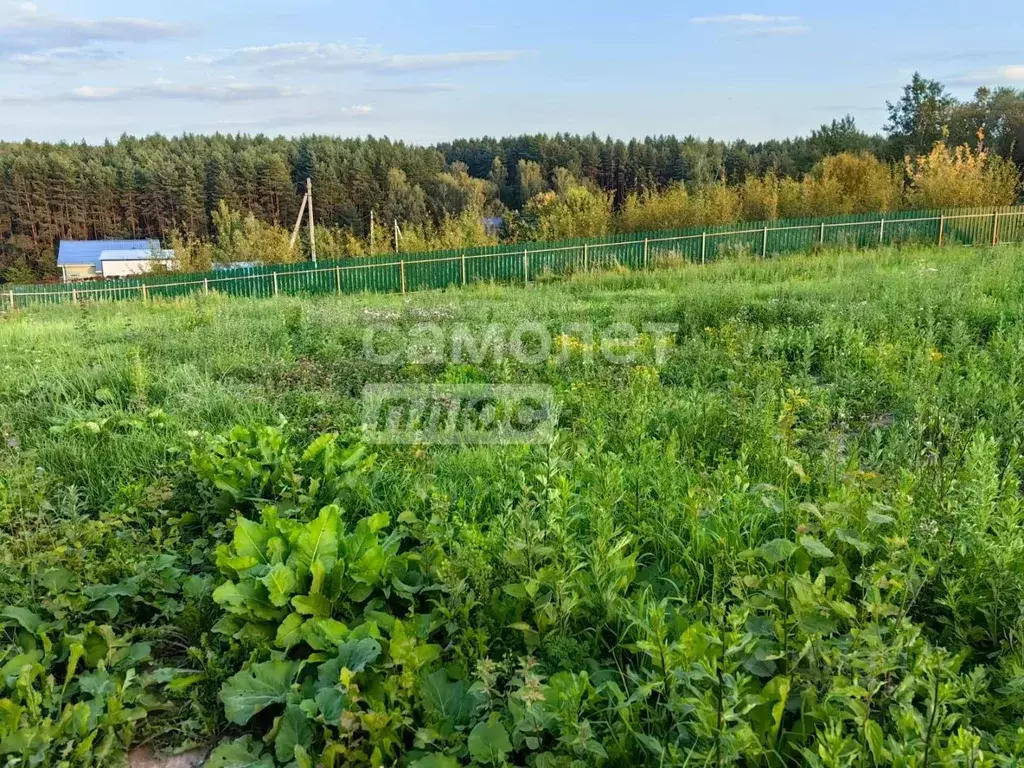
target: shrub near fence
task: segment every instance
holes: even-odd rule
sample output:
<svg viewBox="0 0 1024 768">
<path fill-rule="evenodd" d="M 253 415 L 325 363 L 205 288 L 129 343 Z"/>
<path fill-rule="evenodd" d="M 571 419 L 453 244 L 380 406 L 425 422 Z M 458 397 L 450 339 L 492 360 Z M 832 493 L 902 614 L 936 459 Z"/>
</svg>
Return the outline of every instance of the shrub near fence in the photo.
<svg viewBox="0 0 1024 768">
<path fill-rule="evenodd" d="M 377 256 L 227 270 L 207 273 L 160 275 L 127 280 L 57 285 L 13 286 L 0 294 L 0 304 L 14 308 L 37 304 L 181 297 L 215 291 L 233 296 L 270 297 L 280 294 L 399 293 L 464 285 L 474 282 L 526 283 L 543 274 L 595 270 L 619 265 L 634 269 L 647 269 L 666 259 L 706 263 L 739 251 L 766 257 L 823 247 L 861 248 L 900 244 L 981 245 L 1024 242 L 1024 206 L 967 210 L 924 211 L 741 223 L 713 228 L 640 233 L 559 242 L 490 246 L 463 250 Z"/>
</svg>

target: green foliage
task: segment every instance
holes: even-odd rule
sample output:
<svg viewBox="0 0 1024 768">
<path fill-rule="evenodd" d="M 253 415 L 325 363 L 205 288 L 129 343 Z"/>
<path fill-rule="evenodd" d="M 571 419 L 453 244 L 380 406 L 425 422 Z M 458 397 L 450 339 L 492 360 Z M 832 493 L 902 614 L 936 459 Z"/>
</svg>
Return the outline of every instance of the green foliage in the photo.
<svg viewBox="0 0 1024 768">
<path fill-rule="evenodd" d="M 531 199 L 524 209 L 524 218 L 528 221 L 536 240 L 557 240 L 601 236 L 609 231 L 611 219 L 610 201 L 605 194 L 582 185 L 572 184 L 561 191 L 542 193 Z"/>
<path fill-rule="evenodd" d="M 850 116 L 826 123 L 806 136 L 753 143 L 659 136 L 627 141 L 564 134 L 462 139 L 421 148 L 385 139 L 343 139 L 317 135 L 292 139 L 237 135 L 125 138 L 98 146 L 33 142 L 0 143 L 0 281 L 31 283 L 42 277 L 59 277 L 55 255 L 60 239 L 175 238 L 182 268 L 192 269 L 210 260 L 285 263 L 309 252 L 308 242 L 287 248 L 308 178 L 314 181 L 319 250 L 327 257 L 393 252 L 392 227 L 397 219 L 403 231 L 415 232 L 416 248 L 399 246 L 399 250 L 444 249 L 479 240 L 468 224 L 455 224 L 470 214 L 504 217 L 509 239 L 531 235 L 516 224 L 529 202 L 545 191 L 564 192 L 564 173 L 611 196 L 616 214 L 629 208 L 628 199 L 684 186 L 693 192 L 725 182 L 737 191 L 747 183 L 799 185 L 818 163 L 831 156 L 871 154 L 886 164 L 925 154 L 949 131 L 951 146 L 977 145 L 979 129 L 985 128 L 992 151 L 1021 167 L 1024 162 L 1024 92 L 1010 88 L 979 88 L 972 100 L 956 101 L 938 82 L 915 75 L 897 102 L 889 105 L 888 138 L 860 131 Z M 733 205 L 729 214 L 762 218 L 775 196 L 763 188 L 748 196 L 746 212 Z M 622 232 L 697 225 L 671 210 L 652 217 L 659 222 L 681 221 L 677 224 L 623 224 Z M 803 215 L 823 215 L 843 209 L 833 195 L 825 194 L 829 209 L 803 208 Z M 378 227 L 371 247 L 369 233 L 372 212 Z"/>
<path fill-rule="evenodd" d="M 286 230 L 261 221 L 251 212 L 246 214 L 232 209 L 222 200 L 211 216 L 217 236 L 212 251 L 212 261 L 225 264 L 253 262 L 267 264 L 299 261 L 299 252 L 289 246 L 289 236 Z M 198 247 L 192 246 L 185 251 L 191 255 L 197 253 Z M 206 258 L 196 256 L 192 258 Z"/>
<path fill-rule="evenodd" d="M 726 766 L 1014 765 L 1024 754 L 1024 671 L 1018 647 L 1024 589 L 1019 351 L 1024 345 L 1024 263 L 1019 246 L 987 251 L 908 248 L 730 262 L 650 273 L 591 274 L 522 291 L 470 286 L 450 308 L 435 294 L 253 302 L 210 300 L 164 305 L 35 309 L 0 322 L 0 621 L 0 764 L 111 765 L 135 744 L 212 747 L 210 766 Z M 560 404 L 558 439 L 541 446 L 379 446 L 372 462 L 358 440 L 359 388 L 364 380 L 546 383 Z M 566 352 L 537 367 L 510 359 L 367 369 L 360 357 L 366 317 L 403 327 L 425 316 L 481 329 L 495 323 L 539 322 L 557 334 Z M 665 357 L 612 364 L 573 325 L 675 322 Z"/>
<path fill-rule="evenodd" d="M 0 757 L 6 765 L 57 765 L 58 755 L 69 766 L 103 766 L 118 763 L 135 740 L 137 725 L 157 701 L 158 675 L 138 673 L 137 668 L 150 660 L 152 648 L 148 643 L 135 643 L 115 635 L 110 626 L 88 623 L 74 633 L 63 620 L 47 621 L 28 609 L 11 606 L 2 615 L 13 638 L 0 660 Z"/>
</svg>

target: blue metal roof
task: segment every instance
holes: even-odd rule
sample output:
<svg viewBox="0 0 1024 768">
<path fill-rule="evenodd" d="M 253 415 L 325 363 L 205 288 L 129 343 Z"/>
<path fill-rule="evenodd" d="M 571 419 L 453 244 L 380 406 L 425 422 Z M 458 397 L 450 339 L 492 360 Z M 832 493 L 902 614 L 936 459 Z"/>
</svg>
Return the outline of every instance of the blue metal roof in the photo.
<svg viewBox="0 0 1024 768">
<path fill-rule="evenodd" d="M 58 266 L 93 265 L 97 270 L 101 269 L 101 254 L 105 251 L 125 251 L 140 252 L 135 258 L 142 260 L 151 258 L 152 250 L 160 248 L 158 241 L 140 240 L 73 241 L 62 241 L 59 246 L 58 257 Z"/>
</svg>

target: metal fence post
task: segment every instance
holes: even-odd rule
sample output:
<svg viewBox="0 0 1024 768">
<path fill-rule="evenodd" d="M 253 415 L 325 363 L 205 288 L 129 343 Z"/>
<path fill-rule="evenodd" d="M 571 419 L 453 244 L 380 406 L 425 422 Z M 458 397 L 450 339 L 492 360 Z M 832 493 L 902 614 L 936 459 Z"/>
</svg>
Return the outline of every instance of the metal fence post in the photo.
<svg viewBox="0 0 1024 768">
<path fill-rule="evenodd" d="M 825 239 L 825 222 L 821 222 L 819 243 L 824 245 Z"/>
<path fill-rule="evenodd" d="M 702 265 L 706 263 L 707 237 L 707 232 L 703 231 L 701 238 L 701 263 Z"/>
<path fill-rule="evenodd" d="M 649 239 L 645 238 L 644 242 L 643 259 L 643 265 L 645 270 L 649 268 Z"/>
<path fill-rule="evenodd" d="M 406 292 L 406 277 L 405 264 L 404 260 L 400 260 L 399 264 L 400 266 L 400 275 L 401 293 L 404 295 Z"/>
<path fill-rule="evenodd" d="M 275 297 L 278 296 L 279 292 L 278 277 L 278 273 L 274 272 L 272 275 L 273 279 L 273 294 Z"/>
<path fill-rule="evenodd" d="M 524 249 L 523 258 L 524 280 L 524 285 L 528 284 L 529 278 L 529 259 L 528 250 Z"/>
<path fill-rule="evenodd" d="M 342 293 L 341 286 L 341 270 L 340 266 L 335 266 L 335 278 L 336 290 L 339 295 Z"/>
<path fill-rule="evenodd" d="M 466 258 L 465 253 L 462 253 L 460 258 L 461 266 L 461 282 L 462 286 L 466 286 Z"/>
<path fill-rule="evenodd" d="M 763 231 L 762 254 L 762 258 L 766 258 L 767 254 L 768 228 L 766 224 Z"/>
<path fill-rule="evenodd" d="M 999 213 L 997 210 L 993 215 L 993 227 L 992 244 L 993 246 L 998 244 L 998 233 L 999 217 Z"/>
<path fill-rule="evenodd" d="M 945 216 L 940 214 L 940 221 L 938 239 L 938 245 L 942 246 L 944 242 L 944 232 Z"/>
<path fill-rule="evenodd" d="M 885 220 L 883 217 L 880 222 L 879 244 L 884 244 L 885 228 Z"/>
</svg>

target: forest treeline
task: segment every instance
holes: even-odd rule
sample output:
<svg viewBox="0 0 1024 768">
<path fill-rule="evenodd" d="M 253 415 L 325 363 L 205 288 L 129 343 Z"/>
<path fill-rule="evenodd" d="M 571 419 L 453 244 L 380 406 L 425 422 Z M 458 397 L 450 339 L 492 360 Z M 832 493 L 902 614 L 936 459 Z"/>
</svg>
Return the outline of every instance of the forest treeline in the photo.
<svg viewBox="0 0 1024 768">
<path fill-rule="evenodd" d="M 289 231 L 298 213 L 307 176 L 314 181 L 319 252 L 330 257 L 394 250 L 412 251 L 479 245 L 505 240 L 546 239 L 765 219 L 930 207 L 1006 204 L 1016 200 L 1024 157 L 1024 91 L 980 88 L 970 101 L 957 101 L 938 83 L 916 75 L 897 101 L 889 104 L 885 135 L 867 135 L 848 117 L 826 124 L 806 137 L 756 143 L 661 136 L 629 141 L 566 134 L 459 140 L 427 148 L 376 138 L 348 139 L 317 136 L 294 138 L 236 135 L 123 138 L 99 146 L 83 144 L 0 143 L 0 280 L 27 281 L 56 276 L 55 246 L 62 239 L 159 238 L 179 251 L 184 269 L 202 269 L 221 261 L 284 261 L 301 259 L 304 248 L 288 249 Z M 371 242 L 371 210 L 378 225 Z"/>
</svg>

